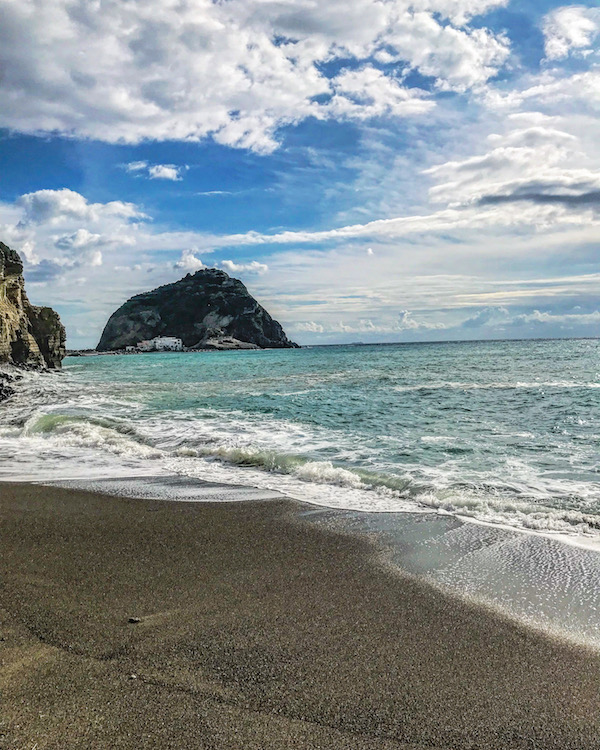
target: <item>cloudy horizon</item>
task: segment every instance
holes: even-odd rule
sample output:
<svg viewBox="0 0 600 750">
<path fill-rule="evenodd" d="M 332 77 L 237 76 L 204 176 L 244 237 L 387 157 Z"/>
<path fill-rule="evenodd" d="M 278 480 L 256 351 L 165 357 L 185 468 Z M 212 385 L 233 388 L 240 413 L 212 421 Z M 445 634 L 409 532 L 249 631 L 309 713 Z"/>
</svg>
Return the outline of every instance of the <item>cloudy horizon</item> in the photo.
<svg viewBox="0 0 600 750">
<path fill-rule="evenodd" d="M 569 5 L 548 0 L 334 0 L 318 5 L 306 0 L 149 0 L 145 3 L 89 0 L 2 0 L 0 146 L 3 164 L 0 203 L 0 239 L 23 255 L 28 293 L 34 304 L 52 304 L 65 321 L 70 348 L 95 347 L 107 318 L 127 298 L 205 267 L 218 267 L 243 280 L 251 292 L 300 344 L 599 336 L 600 330 L 600 265 L 598 259 L 600 211 L 600 10 L 593 1 Z"/>
</svg>

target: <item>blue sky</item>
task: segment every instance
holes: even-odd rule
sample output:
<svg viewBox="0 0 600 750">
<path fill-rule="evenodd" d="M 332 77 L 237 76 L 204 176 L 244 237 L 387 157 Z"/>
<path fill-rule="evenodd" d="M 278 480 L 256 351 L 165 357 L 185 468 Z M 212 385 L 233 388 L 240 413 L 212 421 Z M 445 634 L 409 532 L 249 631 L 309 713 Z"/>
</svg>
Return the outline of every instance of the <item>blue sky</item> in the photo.
<svg viewBox="0 0 600 750">
<path fill-rule="evenodd" d="M 34 303 L 54 305 L 67 325 L 69 347 L 95 346 L 108 315 L 128 297 L 208 265 L 238 276 L 299 343 L 319 343 L 598 335 L 600 328 L 599 208 L 600 204 L 600 10 L 596 1 L 567 5 L 547 0 L 331 0 L 317 5 L 309 0 L 19 0 L 1 0 L 0 50 L 2 110 L 0 114 L 0 238 L 23 254 L 28 293 Z"/>
</svg>

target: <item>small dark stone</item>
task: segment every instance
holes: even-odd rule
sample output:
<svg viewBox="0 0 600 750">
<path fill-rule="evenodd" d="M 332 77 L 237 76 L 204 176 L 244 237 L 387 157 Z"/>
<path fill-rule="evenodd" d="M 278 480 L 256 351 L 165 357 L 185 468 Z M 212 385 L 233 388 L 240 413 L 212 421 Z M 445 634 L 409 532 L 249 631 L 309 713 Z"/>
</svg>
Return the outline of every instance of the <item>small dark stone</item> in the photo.
<svg viewBox="0 0 600 750">
<path fill-rule="evenodd" d="M 7 399 L 15 393 L 14 389 L 9 386 L 5 383 L 1 375 L 0 377 L 0 402 Z"/>
</svg>

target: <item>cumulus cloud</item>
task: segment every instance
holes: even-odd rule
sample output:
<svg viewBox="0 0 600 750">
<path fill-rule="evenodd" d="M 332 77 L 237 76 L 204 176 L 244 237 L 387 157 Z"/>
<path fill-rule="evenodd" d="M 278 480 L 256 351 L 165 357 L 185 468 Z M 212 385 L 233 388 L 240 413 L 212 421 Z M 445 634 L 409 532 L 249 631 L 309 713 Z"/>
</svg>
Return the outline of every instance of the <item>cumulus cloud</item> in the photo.
<svg viewBox="0 0 600 750">
<path fill-rule="evenodd" d="M 391 330 L 389 326 L 385 325 L 377 325 L 370 319 L 365 319 L 363 318 L 353 322 L 348 323 L 341 321 L 329 326 L 326 330 L 334 333 L 357 334 L 367 334 L 387 333 Z"/>
<path fill-rule="evenodd" d="M 484 307 L 476 312 L 474 315 L 466 319 L 460 326 L 464 329 L 475 329 L 483 327 L 492 326 L 504 323 L 508 320 L 509 312 L 505 307 Z"/>
<path fill-rule="evenodd" d="M 174 165 L 166 164 L 157 164 L 149 167 L 148 171 L 150 179 L 164 179 L 172 181 L 178 181 L 182 180 L 182 172 L 185 168 Z"/>
<path fill-rule="evenodd" d="M 413 318 L 411 312 L 407 310 L 402 310 L 398 315 L 397 331 L 404 331 L 427 330 L 440 330 L 446 327 L 440 322 L 430 322 Z"/>
<path fill-rule="evenodd" d="M 130 173 L 138 175 L 143 175 L 150 179 L 164 179 L 174 181 L 181 181 L 183 173 L 188 169 L 187 165 L 180 166 L 172 164 L 151 164 L 146 161 L 134 161 L 124 165 L 125 170 Z"/>
<path fill-rule="evenodd" d="M 220 266 L 231 273 L 244 273 L 242 272 L 255 273 L 261 275 L 268 271 L 268 265 L 256 261 L 252 261 L 248 263 L 236 263 L 231 260 L 222 260 Z"/>
<path fill-rule="evenodd" d="M 94 268 L 102 265 L 103 261 L 102 251 L 98 248 L 109 243 L 113 240 L 101 234 L 91 233 L 86 229 L 82 228 L 71 234 L 67 234 L 57 237 L 54 242 L 54 246 L 58 249 L 64 251 L 62 261 L 57 263 L 69 268 L 87 266 Z"/>
<path fill-rule="evenodd" d="M 328 106 L 329 112 L 342 116 L 349 116 L 359 119 L 367 119 L 375 116 L 390 115 L 406 116 L 423 114 L 431 110 L 436 105 L 424 92 L 417 88 L 407 89 L 397 81 L 372 66 L 367 66 L 362 69 L 344 72 L 333 79 L 332 84 L 335 93 Z"/>
<path fill-rule="evenodd" d="M 22 195 L 17 201 L 17 205 L 24 210 L 24 222 L 36 224 L 48 223 L 57 224 L 65 220 L 72 219 L 88 222 L 98 222 L 103 219 L 117 217 L 128 220 L 147 218 L 134 204 L 117 201 L 112 201 L 104 204 L 98 203 L 89 203 L 85 197 L 74 191 L 67 189 L 58 190 L 40 190 Z"/>
<path fill-rule="evenodd" d="M 422 93 L 408 88 L 397 75 L 400 71 L 412 69 L 435 79 L 438 88 L 462 91 L 487 81 L 504 65 L 510 49 L 505 38 L 486 29 L 467 26 L 470 17 L 503 3 L 496 0 L 330 0 L 324 4 L 305 0 L 245 0 L 181 2 L 158 0 L 126 3 L 108 0 L 100 6 L 96 0 L 55 0 L 49 2 L 0 0 L 3 21 L 0 31 L 1 92 L 4 103 L 0 117 L 1 126 L 28 133 L 53 132 L 120 143 L 137 143 L 144 139 L 198 140 L 209 136 L 226 145 L 268 152 L 277 146 L 277 128 L 309 118 L 367 118 L 375 115 L 420 116 L 433 106 Z M 337 60 L 343 64 L 350 59 L 363 65 L 367 72 L 357 76 L 343 72 L 331 79 L 321 64 Z M 370 61 L 397 62 L 396 70 L 377 70 Z"/>
<path fill-rule="evenodd" d="M 593 42 L 600 32 L 600 9 L 576 5 L 559 7 L 547 15 L 543 24 L 546 57 L 550 60 L 555 60 L 567 57 L 572 52 L 585 53 L 590 52 Z"/>
<path fill-rule="evenodd" d="M 93 203 L 77 192 L 66 189 L 54 190 L 41 190 L 23 195 L 12 204 L 0 204 L 0 224 L 3 236 L 25 259 L 28 278 L 38 282 L 52 280 L 82 269 L 96 269 L 103 265 L 104 253 L 117 247 L 122 252 L 135 246 L 139 226 L 149 218 L 133 204 L 120 201 L 112 201 L 105 203 Z M 11 223 L 2 225 L 2 217 L 13 219 Z"/>
<path fill-rule="evenodd" d="M 173 265 L 174 269 L 183 270 L 190 272 L 194 272 L 206 267 L 204 263 L 195 255 L 196 251 L 187 249 L 183 251 L 179 260 Z"/>
<path fill-rule="evenodd" d="M 504 36 L 495 34 L 484 28 L 462 29 L 449 25 L 441 25 L 430 12 L 414 12 L 410 10 L 399 10 L 392 23 L 387 38 L 387 49 L 393 50 L 391 58 L 386 50 L 386 61 L 402 61 L 408 56 L 413 67 L 422 73 L 435 79 L 437 87 L 443 90 L 465 91 L 470 88 L 484 83 L 497 73 L 510 54 L 510 44 Z"/>
<path fill-rule="evenodd" d="M 325 330 L 324 326 L 314 321 L 308 321 L 306 322 L 300 322 L 293 325 L 293 329 L 302 332 L 316 333 L 319 334 L 324 332 Z"/>
<path fill-rule="evenodd" d="M 88 249 L 105 243 L 106 239 L 100 234 L 92 233 L 87 230 L 82 228 L 71 234 L 66 234 L 58 237 L 54 243 L 57 248 L 65 250 L 73 250 Z"/>
<path fill-rule="evenodd" d="M 19 249 L 21 256 L 25 258 L 26 263 L 34 265 L 39 263 L 40 259 L 35 250 L 35 243 L 30 240 L 25 240 L 20 243 L 20 247 Z"/>
</svg>

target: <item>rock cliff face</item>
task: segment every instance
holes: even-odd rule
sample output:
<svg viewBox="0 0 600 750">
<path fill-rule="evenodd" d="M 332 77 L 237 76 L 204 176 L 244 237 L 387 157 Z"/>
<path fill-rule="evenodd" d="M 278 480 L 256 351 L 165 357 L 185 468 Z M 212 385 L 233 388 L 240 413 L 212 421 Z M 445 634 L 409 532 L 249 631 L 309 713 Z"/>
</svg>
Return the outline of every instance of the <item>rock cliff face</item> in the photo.
<svg viewBox="0 0 600 750">
<path fill-rule="evenodd" d="M 280 324 L 250 295 L 242 282 L 217 269 L 203 269 L 176 282 L 133 297 L 126 302 L 110 317 L 97 347 L 98 351 L 118 350 L 158 336 L 174 336 L 182 339 L 184 346 L 191 348 L 288 348 L 298 346 L 287 338 Z"/>
<path fill-rule="evenodd" d="M 25 292 L 23 274 L 23 264 L 18 254 L 0 241 L 0 362 L 21 366 L 56 369 L 61 367 L 61 362 L 65 354 L 65 330 L 57 313 L 49 307 L 38 307 L 31 305 Z"/>
</svg>

